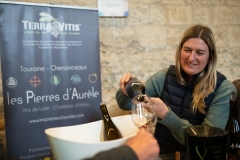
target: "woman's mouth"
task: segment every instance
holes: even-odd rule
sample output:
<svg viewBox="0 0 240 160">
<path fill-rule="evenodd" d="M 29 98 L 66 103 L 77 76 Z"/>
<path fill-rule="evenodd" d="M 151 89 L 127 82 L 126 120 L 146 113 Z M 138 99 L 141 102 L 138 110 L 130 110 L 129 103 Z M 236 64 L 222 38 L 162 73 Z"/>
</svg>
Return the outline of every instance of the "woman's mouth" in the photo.
<svg viewBox="0 0 240 160">
<path fill-rule="evenodd" d="M 190 66 L 194 66 L 198 64 L 194 64 L 190 62 L 186 62 L 187 65 Z"/>
</svg>

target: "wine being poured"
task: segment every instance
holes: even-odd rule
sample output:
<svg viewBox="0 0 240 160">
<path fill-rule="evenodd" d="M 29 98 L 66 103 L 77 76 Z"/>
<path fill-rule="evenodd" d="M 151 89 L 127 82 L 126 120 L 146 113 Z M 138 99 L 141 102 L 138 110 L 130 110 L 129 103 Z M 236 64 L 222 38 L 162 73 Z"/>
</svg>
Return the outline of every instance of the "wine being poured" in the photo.
<svg viewBox="0 0 240 160">
<path fill-rule="evenodd" d="M 144 128 L 151 133 L 153 133 L 155 129 L 155 125 L 157 120 L 154 109 L 153 110 L 152 104 L 150 99 L 147 95 L 143 94 L 145 93 L 145 88 L 143 84 L 136 78 L 132 78 L 127 84 L 125 88 L 128 96 L 132 99 L 132 106 L 131 110 L 132 120 L 135 125 L 139 128 Z"/>
<path fill-rule="evenodd" d="M 153 110 L 152 105 L 150 99 L 145 95 L 136 95 L 132 100 L 132 120 L 135 125 L 139 128 L 145 128 L 147 131 L 152 132 L 155 127 L 156 121 L 157 117 L 156 119 L 154 108 Z"/>
</svg>

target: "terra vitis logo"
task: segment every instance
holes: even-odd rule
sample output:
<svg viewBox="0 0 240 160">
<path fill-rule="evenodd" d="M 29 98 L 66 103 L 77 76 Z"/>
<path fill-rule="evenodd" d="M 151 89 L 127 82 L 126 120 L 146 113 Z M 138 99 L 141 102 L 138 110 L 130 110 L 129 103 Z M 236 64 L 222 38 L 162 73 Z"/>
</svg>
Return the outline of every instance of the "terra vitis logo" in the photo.
<svg viewBox="0 0 240 160">
<path fill-rule="evenodd" d="M 49 14 L 44 12 L 39 13 L 40 18 L 39 21 L 40 22 L 33 22 L 25 20 L 22 21 L 22 22 L 24 26 L 24 30 L 38 31 L 42 31 L 42 33 L 46 32 L 49 33 L 56 38 L 57 38 L 59 34 L 65 34 L 80 35 L 80 28 L 81 24 L 76 24 L 61 22 L 56 18 Z"/>
<path fill-rule="evenodd" d="M 46 29 L 49 34 L 51 31 L 51 35 L 54 35 L 52 36 L 57 37 L 59 33 L 60 29 L 60 25 L 59 24 L 60 22 L 49 14 L 43 12 L 39 14 L 41 17 L 39 20 L 41 22 L 52 22 L 50 26 L 52 26 L 47 28 Z"/>
</svg>

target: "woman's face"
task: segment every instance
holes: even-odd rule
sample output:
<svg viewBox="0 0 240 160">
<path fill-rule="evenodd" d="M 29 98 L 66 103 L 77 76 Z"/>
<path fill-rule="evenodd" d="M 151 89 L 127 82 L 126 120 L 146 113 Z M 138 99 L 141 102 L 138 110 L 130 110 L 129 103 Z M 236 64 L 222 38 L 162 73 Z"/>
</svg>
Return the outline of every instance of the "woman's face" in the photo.
<svg viewBox="0 0 240 160">
<path fill-rule="evenodd" d="M 200 38 L 189 38 L 183 45 L 181 51 L 181 66 L 184 71 L 189 75 L 194 75 L 200 73 L 206 66 L 208 62 L 209 58 L 209 50 L 207 44 Z"/>
</svg>

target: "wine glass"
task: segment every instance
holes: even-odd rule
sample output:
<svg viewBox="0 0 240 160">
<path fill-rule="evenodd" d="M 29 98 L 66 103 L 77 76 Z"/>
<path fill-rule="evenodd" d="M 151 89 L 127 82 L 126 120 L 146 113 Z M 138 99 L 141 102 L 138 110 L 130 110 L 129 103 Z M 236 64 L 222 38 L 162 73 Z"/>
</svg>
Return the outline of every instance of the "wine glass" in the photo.
<svg viewBox="0 0 240 160">
<path fill-rule="evenodd" d="M 144 128 L 149 132 L 153 134 L 155 130 L 155 126 L 157 121 L 157 118 L 154 110 L 150 99 L 148 96 L 141 94 L 142 95 L 138 95 L 132 98 L 132 107 L 131 114 L 133 123 L 139 128 L 139 129 L 143 127 Z"/>
</svg>

